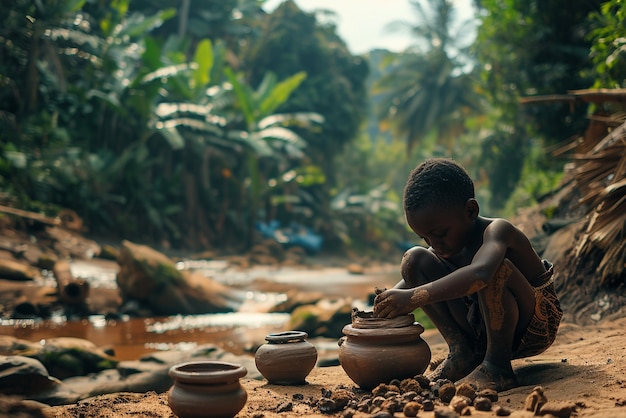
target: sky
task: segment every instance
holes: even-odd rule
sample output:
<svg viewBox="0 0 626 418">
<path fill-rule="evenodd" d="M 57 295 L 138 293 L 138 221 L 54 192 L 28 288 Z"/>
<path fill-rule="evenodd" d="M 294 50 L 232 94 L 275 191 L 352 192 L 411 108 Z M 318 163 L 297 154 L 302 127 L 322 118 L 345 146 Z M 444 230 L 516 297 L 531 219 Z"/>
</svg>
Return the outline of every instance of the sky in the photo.
<svg viewBox="0 0 626 418">
<path fill-rule="evenodd" d="M 373 49 L 382 48 L 397 52 L 402 51 L 413 42 L 410 35 L 406 33 L 390 33 L 384 29 L 391 22 L 401 20 L 412 23 L 416 22 L 416 14 L 409 4 L 409 0 L 293 0 L 301 9 L 310 12 L 316 9 L 327 9 L 336 12 L 338 16 L 337 31 L 341 38 L 345 40 L 352 54 L 358 55 L 368 52 Z M 470 19 L 473 15 L 472 0 L 452 0 L 455 6 L 458 20 L 463 21 Z M 266 11 L 271 12 L 285 0 L 266 0 L 264 7 Z"/>
</svg>

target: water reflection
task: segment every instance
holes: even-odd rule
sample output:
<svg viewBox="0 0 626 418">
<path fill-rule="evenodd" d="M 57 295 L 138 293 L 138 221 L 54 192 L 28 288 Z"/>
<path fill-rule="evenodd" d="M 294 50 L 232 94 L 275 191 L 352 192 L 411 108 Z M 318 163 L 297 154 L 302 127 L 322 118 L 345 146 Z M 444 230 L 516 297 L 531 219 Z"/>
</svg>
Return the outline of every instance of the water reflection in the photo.
<svg viewBox="0 0 626 418">
<path fill-rule="evenodd" d="M 0 320 L 0 334 L 11 335 L 17 338 L 35 342 L 57 337 L 72 337 L 86 339 L 101 347 L 113 348 L 117 360 L 134 360 L 149 352 L 174 349 L 181 350 L 190 350 L 202 344 L 213 344 L 236 354 L 243 354 L 264 341 L 265 335 L 282 330 L 289 319 L 289 315 L 281 313 L 269 314 L 247 313 L 234 313 L 232 314 L 217 314 L 178 316 L 161 318 L 123 318 L 119 320 L 108 320 L 100 315 L 95 315 L 80 321 L 67 321 L 59 317 L 47 320 Z"/>
<path fill-rule="evenodd" d="M 177 268 L 193 270 L 231 287 L 241 293 L 242 306 L 234 313 L 145 318 L 135 318 L 123 317 L 113 320 L 97 314 L 79 321 L 68 321 L 64 316 L 56 316 L 47 320 L 0 320 L 0 335 L 8 335 L 31 341 L 39 341 L 56 337 L 74 337 L 88 340 L 101 347 L 113 347 L 117 360 L 134 360 L 149 352 L 164 350 L 188 350 L 204 344 L 213 344 L 236 354 L 248 353 L 256 346 L 263 343 L 267 334 L 286 330 L 290 315 L 285 313 L 266 313 L 274 306 L 286 300 L 286 292 L 293 289 L 303 292 L 320 292 L 330 298 L 339 297 L 349 297 L 355 300 L 355 305 L 366 299 L 375 287 L 393 286 L 397 280 L 395 269 L 378 271 L 363 275 L 351 275 L 343 268 L 304 269 L 298 268 L 257 267 L 245 270 L 232 269 L 225 261 L 190 260 L 177 263 Z M 84 261 L 78 260 L 71 262 L 72 275 L 89 281 L 93 292 L 99 288 L 116 289 L 117 262 L 96 259 Z"/>
</svg>

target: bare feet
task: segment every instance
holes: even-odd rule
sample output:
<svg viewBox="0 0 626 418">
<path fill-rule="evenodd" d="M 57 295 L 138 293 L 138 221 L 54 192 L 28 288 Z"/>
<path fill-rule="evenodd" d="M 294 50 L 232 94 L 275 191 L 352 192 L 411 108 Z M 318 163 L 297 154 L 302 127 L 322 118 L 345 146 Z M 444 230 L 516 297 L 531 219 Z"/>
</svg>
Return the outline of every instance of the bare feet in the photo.
<svg viewBox="0 0 626 418">
<path fill-rule="evenodd" d="M 459 355 L 449 354 L 435 369 L 435 370 L 426 376 L 433 382 L 439 379 L 447 379 L 454 382 L 466 376 L 480 364 L 481 359 L 477 358 L 473 358 L 463 355 Z"/>
<path fill-rule="evenodd" d="M 488 361 L 483 361 L 480 365 L 473 370 L 470 374 L 456 382 L 456 384 L 465 383 L 472 384 L 478 390 L 490 388 L 500 392 L 516 387 L 518 384 L 516 377 L 511 367 L 504 367 L 498 366 Z"/>
</svg>

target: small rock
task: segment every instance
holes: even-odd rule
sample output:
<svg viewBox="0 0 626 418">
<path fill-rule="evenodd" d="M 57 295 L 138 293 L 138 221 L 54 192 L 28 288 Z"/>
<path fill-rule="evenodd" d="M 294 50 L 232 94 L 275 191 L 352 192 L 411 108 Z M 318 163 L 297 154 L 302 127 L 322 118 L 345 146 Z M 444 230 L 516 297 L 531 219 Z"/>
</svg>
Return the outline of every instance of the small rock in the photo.
<svg viewBox="0 0 626 418">
<path fill-rule="evenodd" d="M 372 399 L 366 399 L 362 401 L 357 405 L 357 411 L 362 412 L 370 412 L 372 403 Z"/>
<path fill-rule="evenodd" d="M 548 402 L 541 406 L 539 410 L 539 415 L 551 415 L 558 418 L 569 418 L 576 409 L 576 405 L 572 403 L 568 402 L 556 402 Z"/>
<path fill-rule="evenodd" d="M 448 408 L 438 408 L 434 410 L 434 418 L 457 418 L 459 415 L 455 412 L 452 410 Z"/>
<path fill-rule="evenodd" d="M 405 401 L 409 402 L 415 400 L 415 399 L 418 395 L 417 392 L 413 391 L 407 391 L 402 394 L 402 399 Z"/>
<path fill-rule="evenodd" d="M 417 395 L 417 392 L 421 391 L 423 387 L 422 386 L 416 379 L 404 379 L 400 384 L 400 388 L 402 392 L 402 393 L 411 392 L 415 392 Z"/>
<path fill-rule="evenodd" d="M 400 393 L 392 390 L 387 392 L 384 395 L 385 398 L 389 398 L 396 397 L 400 395 Z"/>
<path fill-rule="evenodd" d="M 293 407 L 293 404 L 290 402 L 284 402 L 277 406 L 276 411 L 277 412 L 279 413 L 292 411 Z"/>
<path fill-rule="evenodd" d="M 461 383 L 456 389 L 456 395 L 459 396 L 464 396 L 470 399 L 470 403 L 473 402 L 477 395 L 475 389 L 470 384 L 466 383 Z"/>
<path fill-rule="evenodd" d="M 399 411 L 402 411 L 403 408 L 401 403 L 398 398 L 388 398 L 381 406 L 381 408 L 388 411 L 392 413 Z"/>
<path fill-rule="evenodd" d="M 344 409 L 350 401 L 355 400 L 355 396 L 351 391 L 344 389 L 336 389 L 332 394 L 330 398 L 335 403 L 336 411 Z"/>
<path fill-rule="evenodd" d="M 376 397 L 372 399 L 372 405 L 378 407 L 380 407 L 385 401 L 387 399 L 382 396 L 376 396 Z"/>
<path fill-rule="evenodd" d="M 427 399 L 422 402 L 422 406 L 423 410 L 427 412 L 432 411 L 434 410 L 435 406 L 433 401 L 429 399 Z"/>
<path fill-rule="evenodd" d="M 494 412 L 496 416 L 507 416 L 511 415 L 511 411 L 507 408 L 499 405 L 494 408 Z"/>
<path fill-rule="evenodd" d="M 498 393 L 497 391 L 493 389 L 487 388 L 477 392 L 477 396 L 479 396 L 487 398 L 493 402 L 497 402 L 499 398 L 498 397 Z"/>
<path fill-rule="evenodd" d="M 395 385 L 387 384 L 380 384 L 372 390 L 372 395 L 375 397 L 379 396 L 383 396 L 388 392 L 392 391 L 393 392 L 399 393 L 400 391 L 399 387 Z"/>
<path fill-rule="evenodd" d="M 466 407 L 470 406 L 471 403 L 468 397 L 455 395 L 450 401 L 449 403 L 449 407 L 456 412 L 460 414 Z"/>
<path fill-rule="evenodd" d="M 527 397 L 525 401 L 525 410 L 535 413 L 537 416 L 541 407 L 548 401 L 544 393 L 543 387 L 537 385 L 533 390 Z"/>
<path fill-rule="evenodd" d="M 426 377 L 427 376 L 421 375 L 416 375 L 414 378 L 414 380 L 418 382 L 422 389 L 430 389 L 431 380 Z"/>
<path fill-rule="evenodd" d="M 441 386 L 438 391 L 439 397 L 441 401 L 445 403 L 449 403 L 456 393 L 456 389 L 453 383 L 449 382 L 451 383 L 446 383 Z"/>
<path fill-rule="evenodd" d="M 416 417 L 419 412 L 420 408 L 421 410 L 422 405 L 417 402 L 409 402 L 403 407 L 403 412 L 406 417 Z"/>
<path fill-rule="evenodd" d="M 353 418 L 357 412 L 357 411 L 351 408 L 348 408 L 344 410 L 341 415 L 342 418 Z"/>
<path fill-rule="evenodd" d="M 333 413 L 339 410 L 334 400 L 333 400 L 329 398 L 322 397 L 318 402 L 318 409 L 323 413 L 329 413 L 327 414 Z"/>
<path fill-rule="evenodd" d="M 492 402 L 489 398 L 480 396 L 477 396 L 474 400 L 473 404 L 476 410 L 481 411 L 491 411 L 492 407 Z"/>
</svg>

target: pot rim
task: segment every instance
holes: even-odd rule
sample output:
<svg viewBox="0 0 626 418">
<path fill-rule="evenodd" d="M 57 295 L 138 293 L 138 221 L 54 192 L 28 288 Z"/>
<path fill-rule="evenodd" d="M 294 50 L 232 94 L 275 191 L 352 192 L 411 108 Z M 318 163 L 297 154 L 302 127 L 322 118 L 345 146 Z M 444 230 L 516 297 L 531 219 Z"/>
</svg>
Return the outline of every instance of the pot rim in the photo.
<svg viewBox="0 0 626 418">
<path fill-rule="evenodd" d="M 208 360 L 206 361 L 194 361 L 177 364 L 171 367 L 168 372 L 169 377 L 177 381 L 185 383 L 192 383 L 212 384 L 230 382 L 236 381 L 247 374 L 247 369 L 241 364 L 219 361 L 214 361 Z"/>
<path fill-rule="evenodd" d="M 275 333 L 268 334 L 264 339 L 270 343 L 282 343 L 295 342 L 302 341 L 308 337 L 308 333 L 303 331 L 291 330 L 292 331 L 287 331 Z"/>
<path fill-rule="evenodd" d="M 419 336 L 425 331 L 424 327 L 419 322 L 415 322 L 410 325 L 398 328 L 359 328 L 355 327 L 351 324 L 344 326 L 342 330 L 343 334 L 349 336 L 362 336 L 372 338 L 384 338 L 394 336 L 409 336 L 414 335 Z"/>
</svg>

